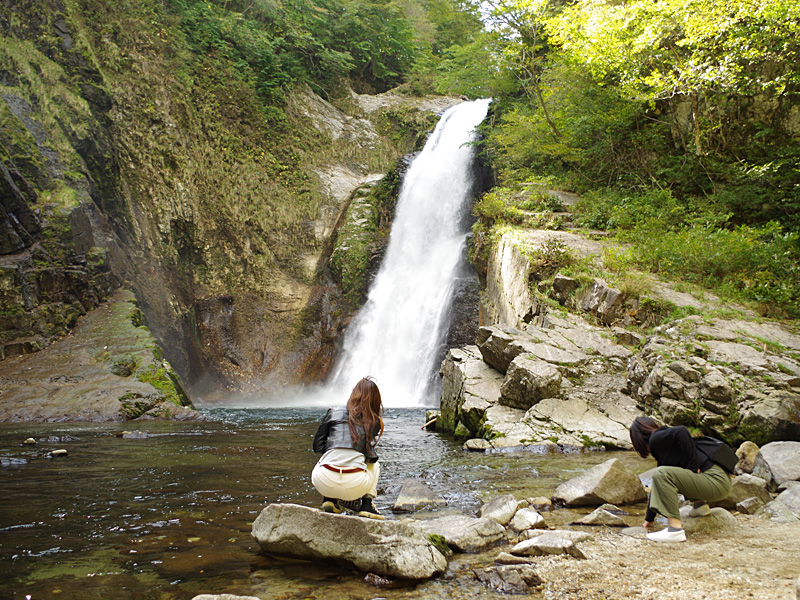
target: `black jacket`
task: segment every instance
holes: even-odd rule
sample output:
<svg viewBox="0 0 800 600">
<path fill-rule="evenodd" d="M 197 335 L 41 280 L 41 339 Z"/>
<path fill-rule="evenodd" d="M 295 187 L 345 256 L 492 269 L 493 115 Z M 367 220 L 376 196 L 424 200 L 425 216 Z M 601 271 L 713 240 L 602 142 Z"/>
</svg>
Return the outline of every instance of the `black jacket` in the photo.
<svg viewBox="0 0 800 600">
<path fill-rule="evenodd" d="M 693 472 L 704 471 L 712 467 L 714 463 L 707 459 L 704 455 L 699 459 L 692 436 L 687 428 L 683 426 L 669 427 L 664 426 L 652 433 L 649 440 L 650 453 L 656 460 L 658 466 L 669 466 L 685 468 Z M 655 518 L 656 513 L 648 506 L 644 520 L 652 522 Z"/>
<path fill-rule="evenodd" d="M 331 449 L 339 448 L 353 449 L 363 453 L 367 462 L 376 462 L 378 457 L 374 449 L 380 429 L 380 423 L 376 423 L 373 431 L 371 444 L 366 444 L 366 437 L 362 426 L 356 426 L 359 437 L 357 442 L 353 443 L 350 432 L 349 423 L 349 414 L 346 407 L 336 407 L 328 410 L 316 433 L 313 443 L 313 450 L 317 453 L 324 453 Z"/>
</svg>

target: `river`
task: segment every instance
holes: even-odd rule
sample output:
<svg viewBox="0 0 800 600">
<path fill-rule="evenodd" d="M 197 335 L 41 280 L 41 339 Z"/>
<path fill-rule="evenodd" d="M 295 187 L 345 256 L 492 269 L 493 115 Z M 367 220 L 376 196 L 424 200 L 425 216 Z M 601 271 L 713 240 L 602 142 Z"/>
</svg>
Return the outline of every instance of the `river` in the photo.
<svg viewBox="0 0 800 600">
<path fill-rule="evenodd" d="M 28 460 L 25 464 L 0 469 L 0 598 L 11 600 L 65 599 L 188 600 L 199 593 L 233 593 L 264 598 L 302 599 L 441 598 L 502 598 L 468 576 L 459 573 L 476 557 L 456 557 L 447 576 L 408 589 L 380 590 L 364 583 L 360 574 L 319 564 L 291 563 L 260 555 L 250 532 L 251 522 L 269 502 L 292 502 L 316 507 L 320 501 L 308 476 L 316 458 L 309 447 L 324 408 L 296 409 L 215 409 L 205 411 L 211 421 L 186 423 L 152 421 L 105 424 L 4 424 L 0 426 L 0 458 Z M 493 454 L 467 453 L 443 435 L 422 430 L 424 409 L 389 409 L 386 415 L 386 431 L 379 445 L 383 470 L 376 505 L 390 518 L 406 518 L 390 510 L 404 478 L 421 478 L 448 501 L 446 509 L 415 514 L 415 518 L 458 512 L 475 515 L 481 503 L 497 494 L 512 493 L 518 498 L 551 494 L 560 482 L 614 455 L 641 471 L 642 461 L 629 452 L 600 452 L 566 455 L 538 455 L 528 452 Z M 28 437 L 42 439 L 50 436 L 78 438 L 62 442 L 41 441 L 34 447 L 20 445 Z M 68 457 L 44 458 L 48 450 L 66 448 Z M 124 431 L 141 432 L 139 438 L 121 437 Z"/>
</svg>

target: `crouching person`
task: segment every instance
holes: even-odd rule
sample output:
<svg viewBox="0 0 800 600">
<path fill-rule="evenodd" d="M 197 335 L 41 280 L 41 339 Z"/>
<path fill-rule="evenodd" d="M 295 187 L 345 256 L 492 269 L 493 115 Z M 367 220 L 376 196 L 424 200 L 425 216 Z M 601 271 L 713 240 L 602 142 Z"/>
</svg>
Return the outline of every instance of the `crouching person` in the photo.
<svg viewBox="0 0 800 600">
<path fill-rule="evenodd" d="M 346 406 L 330 408 L 321 422 L 313 442 L 313 451 L 323 454 L 312 471 L 312 484 L 323 497 L 322 511 L 339 514 L 344 507 L 355 511 L 359 516 L 376 519 L 383 519 L 372 503 L 377 493 L 377 484 L 381 468 L 374 448 L 383 432 L 384 425 L 382 419 L 383 408 L 380 392 L 375 382 L 369 378 L 362 378 L 352 390 Z"/>
</svg>

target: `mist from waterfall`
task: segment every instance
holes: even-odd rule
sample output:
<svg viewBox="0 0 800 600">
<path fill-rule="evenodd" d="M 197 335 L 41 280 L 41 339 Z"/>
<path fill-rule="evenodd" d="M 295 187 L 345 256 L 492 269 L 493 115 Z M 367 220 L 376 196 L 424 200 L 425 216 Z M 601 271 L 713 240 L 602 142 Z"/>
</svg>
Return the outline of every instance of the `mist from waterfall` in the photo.
<svg viewBox="0 0 800 600">
<path fill-rule="evenodd" d="M 381 391 L 384 405 L 392 407 L 433 406 L 438 400 L 434 394 L 441 353 L 446 337 L 454 285 L 463 264 L 469 213 L 473 191 L 473 172 L 475 129 L 486 116 L 490 99 L 461 103 L 446 111 L 421 152 L 412 162 L 403 180 L 385 256 L 368 294 L 368 299 L 346 332 L 342 354 L 331 378 L 330 389 L 338 394 L 344 402 L 357 381 L 367 375 L 374 377 Z"/>
</svg>

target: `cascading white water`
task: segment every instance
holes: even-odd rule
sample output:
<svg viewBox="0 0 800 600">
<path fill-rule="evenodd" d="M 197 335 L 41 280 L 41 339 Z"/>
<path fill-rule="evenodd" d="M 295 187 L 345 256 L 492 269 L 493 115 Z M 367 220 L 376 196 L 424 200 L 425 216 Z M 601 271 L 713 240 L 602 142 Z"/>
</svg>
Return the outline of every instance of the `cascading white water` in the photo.
<svg viewBox="0 0 800 600">
<path fill-rule="evenodd" d="M 403 180 L 386 253 L 364 305 L 346 333 L 342 355 L 331 381 L 339 396 L 345 398 L 354 384 L 366 374 L 374 377 L 380 388 L 384 405 L 392 407 L 432 405 L 436 399 L 430 398 L 432 381 L 438 367 L 436 361 L 446 333 L 448 310 L 457 274 L 461 264 L 467 231 L 464 217 L 472 199 L 472 170 L 474 155 L 475 128 L 485 118 L 490 101 L 486 99 L 456 105 L 444 114 L 422 151 L 412 162 Z"/>
</svg>

